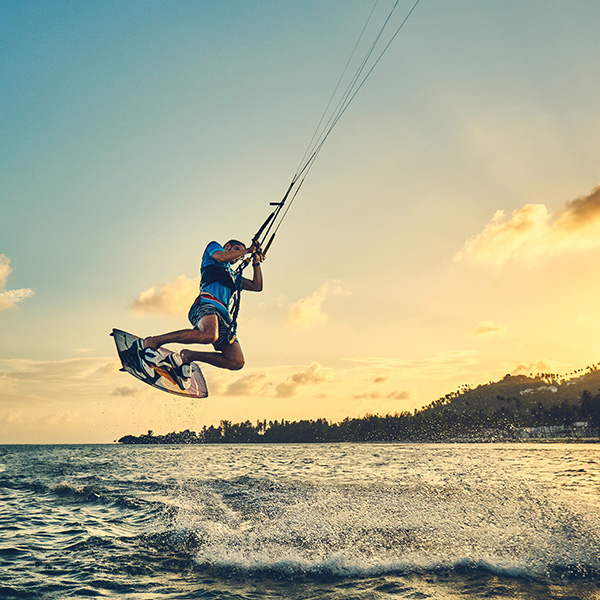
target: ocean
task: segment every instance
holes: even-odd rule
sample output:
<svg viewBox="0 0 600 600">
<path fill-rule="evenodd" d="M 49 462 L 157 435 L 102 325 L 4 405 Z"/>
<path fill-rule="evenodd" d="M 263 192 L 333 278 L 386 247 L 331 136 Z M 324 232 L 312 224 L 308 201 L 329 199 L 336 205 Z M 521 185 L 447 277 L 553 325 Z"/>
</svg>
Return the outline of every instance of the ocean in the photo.
<svg viewBox="0 0 600 600">
<path fill-rule="evenodd" d="M 600 599 L 600 444 L 344 444 L 302 445 L 238 445 L 128 446 L 106 445 L 0 446 L 0 596 L 3 600 L 76 598 L 253 600 L 500 599 Z"/>
</svg>

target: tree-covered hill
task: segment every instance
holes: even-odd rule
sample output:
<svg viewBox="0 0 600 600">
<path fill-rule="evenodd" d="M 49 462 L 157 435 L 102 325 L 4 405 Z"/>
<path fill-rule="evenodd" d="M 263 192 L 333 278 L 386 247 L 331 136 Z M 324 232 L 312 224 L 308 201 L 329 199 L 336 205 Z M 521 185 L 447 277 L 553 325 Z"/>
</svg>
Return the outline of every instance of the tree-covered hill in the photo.
<svg viewBox="0 0 600 600">
<path fill-rule="evenodd" d="M 515 409 L 529 410 L 540 405 L 549 410 L 554 406 L 561 405 L 566 401 L 569 405 L 577 406 L 584 391 L 595 394 L 600 392 L 600 371 L 597 364 L 566 375 L 558 375 L 550 373 L 541 373 L 526 375 L 507 375 L 499 381 L 480 385 L 474 388 L 465 385 L 435 401 L 422 410 L 426 412 L 439 412 L 445 408 L 461 414 L 470 414 L 481 412 L 487 416 L 510 405 Z"/>
</svg>

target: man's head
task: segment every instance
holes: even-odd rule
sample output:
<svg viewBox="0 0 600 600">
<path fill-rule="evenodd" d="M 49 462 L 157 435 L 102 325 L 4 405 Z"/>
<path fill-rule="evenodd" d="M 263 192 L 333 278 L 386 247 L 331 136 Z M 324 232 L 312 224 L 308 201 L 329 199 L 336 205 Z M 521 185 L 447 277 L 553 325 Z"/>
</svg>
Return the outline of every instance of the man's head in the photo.
<svg viewBox="0 0 600 600">
<path fill-rule="evenodd" d="M 245 249 L 245 245 L 241 242 L 235 239 L 231 239 L 225 243 L 224 248 L 225 251 L 237 250 L 241 250 Z"/>
</svg>

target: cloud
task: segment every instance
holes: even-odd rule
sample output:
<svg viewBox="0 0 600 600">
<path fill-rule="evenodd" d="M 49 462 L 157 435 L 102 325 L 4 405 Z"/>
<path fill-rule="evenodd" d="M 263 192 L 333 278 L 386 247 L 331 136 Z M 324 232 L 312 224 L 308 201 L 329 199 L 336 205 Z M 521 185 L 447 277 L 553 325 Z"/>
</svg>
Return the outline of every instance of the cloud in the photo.
<svg viewBox="0 0 600 600">
<path fill-rule="evenodd" d="M 198 295 L 199 278 L 189 279 L 185 275 L 181 275 L 173 281 L 159 286 L 154 286 L 140 293 L 138 297 L 132 305 L 132 310 L 134 314 L 147 314 L 186 315 L 194 299 Z"/>
<path fill-rule="evenodd" d="M 521 375 L 527 375 L 541 373 L 558 373 L 564 366 L 557 363 L 552 363 L 545 360 L 541 359 L 536 362 L 519 364 L 510 374 L 514 376 Z"/>
<path fill-rule="evenodd" d="M 473 335 L 478 336 L 486 336 L 502 334 L 506 332 L 506 328 L 498 325 L 491 321 L 486 321 L 479 323 L 475 330 L 474 329 Z"/>
<path fill-rule="evenodd" d="M 0 254 L 0 287 L 3 289 L 9 276 L 13 270 L 10 266 L 10 260 L 5 254 Z"/>
<path fill-rule="evenodd" d="M 261 393 L 261 389 L 264 384 L 267 375 L 263 372 L 258 373 L 252 373 L 244 376 L 238 379 L 227 386 L 223 393 L 226 396 L 253 396 Z"/>
<path fill-rule="evenodd" d="M 323 370 L 320 364 L 314 361 L 309 367 L 290 376 L 284 381 L 278 384 L 275 389 L 276 396 L 280 398 L 286 398 L 294 395 L 299 387 L 304 385 L 315 384 L 322 382 L 326 380 Z"/>
<path fill-rule="evenodd" d="M 339 397 L 366 400 L 370 399 L 392 401 L 412 399 L 411 393 L 395 386 L 383 385 L 392 383 L 396 378 L 396 369 L 392 367 L 385 375 L 374 374 L 371 368 L 363 366 L 338 369 L 324 366 L 316 361 L 307 366 L 283 366 L 250 370 L 243 376 L 234 378 L 232 372 L 217 369 L 210 372 L 210 385 L 212 394 L 225 397 L 241 396 L 265 399 L 270 398 L 286 399 L 301 395 L 305 390 L 311 398 Z M 378 364 L 374 370 L 382 370 Z"/>
<path fill-rule="evenodd" d="M 340 285 L 340 282 L 332 279 L 326 282 L 316 290 L 313 294 L 294 303 L 289 306 L 286 324 L 292 327 L 299 328 L 307 328 L 322 323 L 327 319 L 327 315 L 323 312 L 322 305 L 330 296 L 339 295 L 344 293 Z"/>
<path fill-rule="evenodd" d="M 600 246 L 600 185 L 589 194 L 566 203 L 564 209 L 552 215 L 544 204 L 527 204 L 507 217 L 504 211 L 497 211 L 491 220 L 480 233 L 469 239 L 455 258 L 457 261 L 468 260 L 500 266 L 512 260 L 534 262 L 565 253 L 580 251 Z"/>
<path fill-rule="evenodd" d="M 28 288 L 9 290 L 5 289 L 8 278 L 13 271 L 13 269 L 10 265 L 11 260 L 5 254 L 0 254 L 0 310 L 5 310 L 14 308 L 23 300 L 34 295 L 34 291 Z"/>
<path fill-rule="evenodd" d="M 237 372 L 214 368 L 206 372 L 212 396 L 233 397 L 245 397 L 261 399 L 272 398 L 288 398 L 294 396 L 302 386 L 316 386 L 320 383 L 331 383 L 335 378 L 331 369 L 324 368 L 316 361 L 307 366 L 297 365 L 276 366 L 265 369 L 246 367 L 241 377 Z M 345 371 L 340 378 L 344 380 L 347 376 Z"/>
<path fill-rule="evenodd" d="M 0 360 L 0 379 L 2 383 L 0 394 L 5 394 L 18 383 L 46 387 L 54 386 L 64 390 L 72 390 L 76 388 L 91 390 L 93 386 L 101 387 L 119 374 L 119 364 L 116 358 L 112 359 L 92 357 L 88 358 L 77 358 L 52 361 L 37 361 L 26 359 L 10 359 Z"/>
</svg>

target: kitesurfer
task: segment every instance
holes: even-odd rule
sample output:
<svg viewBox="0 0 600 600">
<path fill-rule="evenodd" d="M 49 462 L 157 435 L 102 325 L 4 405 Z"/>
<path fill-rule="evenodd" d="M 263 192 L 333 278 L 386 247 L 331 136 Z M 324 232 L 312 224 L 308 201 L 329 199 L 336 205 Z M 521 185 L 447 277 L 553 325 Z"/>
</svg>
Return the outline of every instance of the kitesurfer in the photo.
<svg viewBox="0 0 600 600">
<path fill-rule="evenodd" d="M 244 366 L 245 361 L 241 346 L 235 335 L 235 325 L 230 314 L 230 304 L 234 295 L 244 290 L 259 292 L 263 290 L 263 279 L 261 267 L 261 250 L 258 242 L 253 242 L 248 248 L 240 241 L 232 239 L 223 246 L 214 241 L 209 243 L 202 255 L 200 292 L 190 309 L 188 317 L 193 327 L 146 338 L 141 342 L 140 353 L 142 359 L 155 366 L 162 360 L 156 350 L 162 346 L 169 343 L 192 344 L 212 344 L 216 352 L 185 349 L 168 357 L 171 361 L 169 365 L 179 381 L 180 386 L 190 373 L 189 365 L 193 362 L 198 361 L 229 370 L 239 370 Z M 248 254 L 252 257 L 253 279 L 246 278 L 234 273 L 230 265 Z"/>
</svg>

